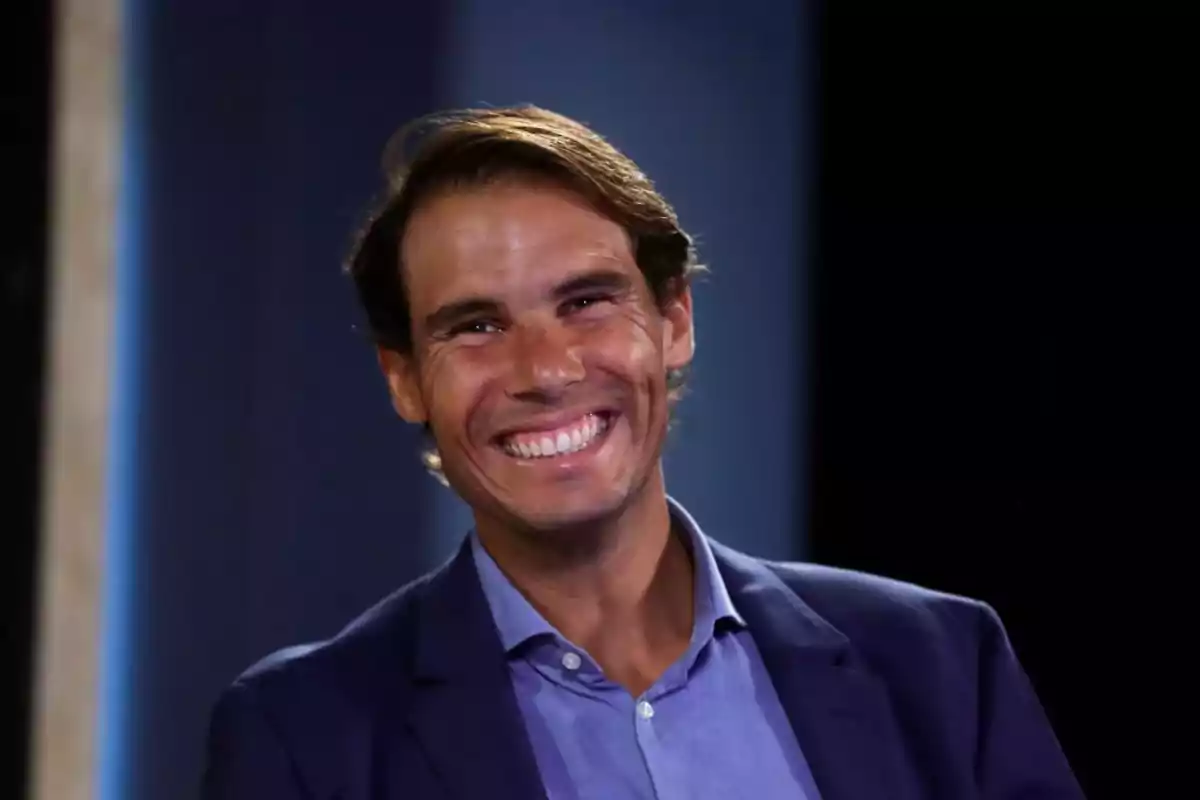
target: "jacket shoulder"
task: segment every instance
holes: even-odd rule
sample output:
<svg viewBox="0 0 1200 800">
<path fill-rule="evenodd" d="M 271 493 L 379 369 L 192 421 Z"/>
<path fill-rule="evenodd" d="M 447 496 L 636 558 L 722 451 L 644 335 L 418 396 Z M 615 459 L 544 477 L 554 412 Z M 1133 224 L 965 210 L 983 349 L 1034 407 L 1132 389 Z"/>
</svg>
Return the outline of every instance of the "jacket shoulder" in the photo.
<svg viewBox="0 0 1200 800">
<path fill-rule="evenodd" d="M 933 589 L 913 583 L 855 570 L 809 563 L 763 562 L 775 575 L 810 608 L 844 634 L 861 653 L 874 658 L 898 658 L 908 652 L 915 656 L 924 651 L 927 655 L 943 658 L 948 656 L 973 662 L 983 640 L 991 628 L 999 628 L 1000 623 L 993 609 L 980 600 Z"/>
<path fill-rule="evenodd" d="M 304 783 L 320 797 L 334 792 L 344 768 L 369 749 L 366 740 L 372 719 L 403 702 L 409 682 L 402 678 L 410 669 L 416 629 L 416 611 L 435 572 L 394 591 L 329 640 L 288 647 L 274 652 L 246 669 L 217 698 L 209 718 L 208 743 L 209 756 L 206 774 L 218 775 L 249 753 L 286 752 Z M 275 741 L 268 747 L 261 742 L 265 735 Z"/>
<path fill-rule="evenodd" d="M 395 691 L 405 683 L 396 679 L 408 672 L 411 664 L 416 627 L 416 612 L 434 573 L 403 586 L 360 615 L 330 639 L 286 647 L 269 654 L 243 671 L 222 694 L 221 701 L 230 696 L 251 696 L 266 715 L 273 717 L 276 729 L 292 731 L 343 725 L 356 709 L 367 710 L 379 700 L 381 688 Z"/>
<path fill-rule="evenodd" d="M 832 602 L 855 610 L 899 613 L 929 611 L 941 613 L 976 613 L 984 604 L 976 599 L 931 588 L 914 583 L 867 572 L 806 562 L 761 562 L 781 579 L 792 590 L 817 604 Z"/>
<path fill-rule="evenodd" d="M 234 685 L 274 694 L 297 690 L 309 693 L 322 685 L 337 686 L 349 690 L 367 676 L 362 672 L 385 658 L 393 675 L 398 665 L 402 670 L 408 663 L 416 625 L 415 612 L 434 574 L 430 574 L 417 579 L 388 595 L 357 617 L 330 639 L 285 647 L 267 655 L 244 670 L 234 681 Z"/>
</svg>

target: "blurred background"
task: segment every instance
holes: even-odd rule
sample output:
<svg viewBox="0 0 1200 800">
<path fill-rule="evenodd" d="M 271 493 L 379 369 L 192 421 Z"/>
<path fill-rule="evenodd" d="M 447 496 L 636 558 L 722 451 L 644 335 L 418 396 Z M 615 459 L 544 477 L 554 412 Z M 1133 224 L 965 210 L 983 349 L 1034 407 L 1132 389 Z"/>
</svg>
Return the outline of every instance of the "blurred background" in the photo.
<svg viewBox="0 0 1200 800">
<path fill-rule="evenodd" d="M 1180 746 L 1149 714 L 1178 715 L 1190 682 L 1181 647 L 1194 626 L 1168 616 L 1184 599 L 1166 569 L 1200 525 L 1196 460 L 1195 303 L 1189 279 L 1200 263 L 1193 163 L 1194 25 L 1191 18 L 1109 13 L 874 11 L 775 0 L 394 3 L 66 1 L 15 4 L 3 97 L 10 214 L 3 242 L 6 379 L 6 647 L 14 676 L 3 684 L 8 741 L 0 797 L 146 799 L 195 795 L 208 711 L 218 692 L 249 664 L 280 646 L 327 637 L 384 594 L 444 560 L 470 524 L 462 505 L 421 470 L 418 434 L 393 417 L 339 262 L 380 184 L 379 151 L 405 119 L 445 107 L 533 102 L 588 122 L 639 162 L 674 204 L 713 273 L 696 290 L 699 357 L 667 458 L 668 487 L 717 539 L 754 554 L 865 569 L 984 599 L 998 609 L 1089 797 L 1154 796 Z"/>
</svg>

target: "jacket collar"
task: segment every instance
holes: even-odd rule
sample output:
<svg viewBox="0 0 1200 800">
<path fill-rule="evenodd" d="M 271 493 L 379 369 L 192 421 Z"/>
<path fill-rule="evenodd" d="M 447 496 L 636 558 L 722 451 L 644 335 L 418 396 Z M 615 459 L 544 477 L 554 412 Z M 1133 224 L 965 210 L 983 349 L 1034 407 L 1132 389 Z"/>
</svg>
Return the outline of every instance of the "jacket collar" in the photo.
<svg viewBox="0 0 1200 800">
<path fill-rule="evenodd" d="M 892 800 L 911 800 L 921 783 L 905 756 L 902 736 L 883 682 L 862 659 L 847 636 L 805 602 L 798 591 L 784 581 L 771 565 L 714 543 L 714 550 L 735 603 L 743 614 L 821 794 L 822 800 L 849 800 L 853 798 L 886 797 Z M 804 581 L 794 565 L 789 567 L 798 586 Z"/>
<path fill-rule="evenodd" d="M 521 800 L 545 798 L 545 792 L 510 679 L 504 651 L 473 563 L 468 541 L 464 543 L 454 558 L 431 578 L 418 609 L 413 671 L 414 685 L 407 721 L 435 770 L 454 798 L 490 797 L 499 800 Z"/>
</svg>

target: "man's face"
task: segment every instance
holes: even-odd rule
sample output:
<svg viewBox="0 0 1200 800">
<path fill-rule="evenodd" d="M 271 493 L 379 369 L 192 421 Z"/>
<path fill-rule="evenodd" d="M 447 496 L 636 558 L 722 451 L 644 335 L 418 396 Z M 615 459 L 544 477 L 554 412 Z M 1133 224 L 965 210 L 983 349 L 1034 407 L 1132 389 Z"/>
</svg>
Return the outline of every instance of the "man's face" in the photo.
<svg viewBox="0 0 1200 800">
<path fill-rule="evenodd" d="M 412 216 L 401 249 L 412 320 L 413 354 L 408 358 L 384 349 L 380 356 L 397 411 L 409 421 L 430 423 L 448 481 L 477 512 L 510 524 L 547 529 L 586 523 L 620 511 L 657 472 L 668 416 L 667 370 L 685 367 L 693 353 L 691 299 L 686 289 L 660 309 L 636 262 L 625 230 L 565 190 L 543 184 L 508 182 L 445 193 L 430 200 Z"/>
</svg>

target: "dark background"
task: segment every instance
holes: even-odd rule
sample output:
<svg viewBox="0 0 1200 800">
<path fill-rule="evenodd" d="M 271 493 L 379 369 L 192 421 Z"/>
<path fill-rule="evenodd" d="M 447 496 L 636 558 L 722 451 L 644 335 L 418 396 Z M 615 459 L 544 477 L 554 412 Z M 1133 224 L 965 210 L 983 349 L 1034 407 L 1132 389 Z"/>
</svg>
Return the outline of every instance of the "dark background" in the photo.
<svg viewBox="0 0 1200 800">
<path fill-rule="evenodd" d="M 985 599 L 998 609 L 1090 797 L 1154 796 L 1167 780 L 1181 735 L 1167 732 L 1185 694 L 1176 675 L 1189 630 L 1165 612 L 1177 602 L 1167 567 L 1200 528 L 1195 467 L 1194 298 L 1189 279 L 1198 262 L 1192 129 L 1184 123 L 1194 100 L 1193 20 L 1180 16 L 1024 13 L 857 13 L 835 10 L 820 16 L 809 57 L 819 74 L 817 178 L 803 225 L 815 231 L 803 308 L 812 350 L 807 389 L 812 415 L 801 447 L 808 453 L 807 489 L 807 555 L 814 560 L 862 568 Z M 7 667 L 2 717 L 13 742 L 26 743 L 35 564 L 37 466 L 43 349 L 49 25 L 43 3 L 23 3 L 7 38 L 22 44 L 16 68 L 5 71 L 5 173 L 14 203 L 4 240 L 5 434 L 6 501 L 4 573 Z M 0 795 L 19 796 L 25 752 L 7 747 Z"/>
<path fill-rule="evenodd" d="M 11 743 L 0 749 L 0 797 L 20 797 L 25 781 L 36 587 L 36 555 L 44 345 L 44 307 L 47 224 L 51 18 L 49 3 L 22 2 L 11 5 L 5 14 L 0 81 L 0 169 L 7 199 L 0 235 L 0 353 L 3 357 L 0 411 L 0 468 L 3 508 L 0 518 L 0 600 L 3 609 L 2 648 L 0 652 L 0 741 Z"/>
<path fill-rule="evenodd" d="M 810 556 L 986 599 L 998 609 L 1089 797 L 1158 796 L 1177 764 L 1172 732 L 1187 685 L 1174 586 L 1166 569 L 1200 531 L 1196 412 L 1197 313 L 1194 274 L 1199 263 L 1194 125 L 1189 119 L 1197 72 L 1194 21 L 1185 16 L 1089 13 L 854 13 L 834 9 L 825 19 L 818 255 L 813 259 L 814 449 Z"/>
</svg>

